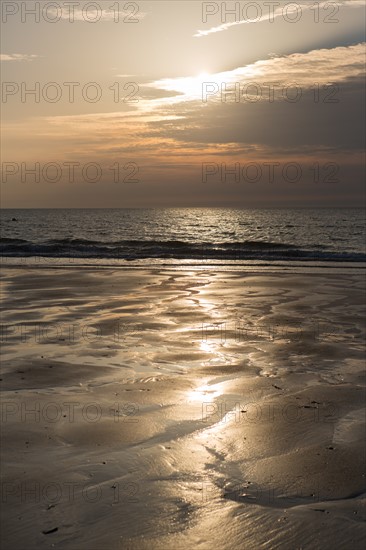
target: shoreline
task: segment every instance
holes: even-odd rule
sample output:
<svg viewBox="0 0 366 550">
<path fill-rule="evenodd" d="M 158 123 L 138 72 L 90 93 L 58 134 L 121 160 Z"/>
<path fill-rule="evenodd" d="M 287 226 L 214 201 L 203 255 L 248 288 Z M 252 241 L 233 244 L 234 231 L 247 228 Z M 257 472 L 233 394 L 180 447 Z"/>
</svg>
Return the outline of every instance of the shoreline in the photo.
<svg viewBox="0 0 366 550">
<path fill-rule="evenodd" d="M 284 269 L 288 273 L 300 274 L 323 273 L 327 270 L 331 273 L 339 273 L 341 269 L 346 273 L 350 273 L 354 270 L 366 270 L 366 262 L 326 260 L 322 262 L 314 262 L 310 260 L 306 262 L 288 261 L 283 262 L 277 261 L 270 262 L 266 261 L 249 260 L 244 263 L 222 261 L 222 263 L 218 263 L 203 261 L 199 263 L 188 263 L 195 261 L 175 259 L 170 263 L 161 263 L 166 260 L 158 259 L 150 263 L 145 260 L 109 259 L 110 263 L 99 263 L 97 258 L 88 258 L 89 262 L 85 263 L 85 258 L 75 258 L 68 263 L 60 263 L 67 258 L 59 257 L 8 257 L 0 255 L 0 266 L 4 269 L 83 269 L 95 270 L 104 269 L 130 270 L 163 271 L 171 270 L 176 271 L 189 270 L 193 271 L 206 270 L 215 270 L 223 272 L 233 271 L 260 275 L 264 272 L 283 273 Z"/>
</svg>

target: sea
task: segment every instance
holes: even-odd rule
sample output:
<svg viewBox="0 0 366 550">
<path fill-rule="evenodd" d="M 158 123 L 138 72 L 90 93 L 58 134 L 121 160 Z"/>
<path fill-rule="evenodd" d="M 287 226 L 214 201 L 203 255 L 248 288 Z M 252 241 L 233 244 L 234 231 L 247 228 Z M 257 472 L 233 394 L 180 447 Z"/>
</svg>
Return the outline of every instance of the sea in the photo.
<svg viewBox="0 0 366 550">
<path fill-rule="evenodd" d="M 167 266 L 217 266 L 235 268 L 249 268 L 330 267 L 364 268 L 366 264 L 365 237 L 365 210 L 361 208 L 238 209 L 232 208 L 166 208 L 162 209 L 2 209 L 0 221 L 0 255 L 2 264 L 19 265 L 45 265 L 73 266 L 88 265 L 130 267 Z"/>
</svg>

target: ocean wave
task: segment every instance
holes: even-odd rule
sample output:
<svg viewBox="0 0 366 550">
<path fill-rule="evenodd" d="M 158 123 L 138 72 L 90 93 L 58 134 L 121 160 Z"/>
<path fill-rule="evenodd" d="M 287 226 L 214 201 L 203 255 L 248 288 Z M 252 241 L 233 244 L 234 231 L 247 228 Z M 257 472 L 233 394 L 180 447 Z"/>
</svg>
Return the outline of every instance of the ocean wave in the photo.
<svg viewBox="0 0 366 550">
<path fill-rule="evenodd" d="M 187 242 L 179 240 L 128 240 L 108 242 L 73 238 L 57 239 L 48 240 L 44 242 L 32 242 L 21 239 L 2 238 L 0 242 L 0 254 L 4 257 L 31 257 L 35 256 L 68 258 L 123 259 L 128 260 L 152 258 L 156 259 L 213 260 L 227 261 L 238 260 L 268 260 L 341 261 L 366 262 L 366 254 L 356 252 L 327 250 L 320 245 L 309 248 L 302 248 L 286 243 L 248 240 L 240 242 L 227 242 L 207 243 Z"/>
<path fill-rule="evenodd" d="M 0 244 L 9 244 L 14 245 L 19 244 L 28 243 L 29 241 L 23 239 L 13 238 L 8 238 L 4 237 L 0 239 Z"/>
</svg>

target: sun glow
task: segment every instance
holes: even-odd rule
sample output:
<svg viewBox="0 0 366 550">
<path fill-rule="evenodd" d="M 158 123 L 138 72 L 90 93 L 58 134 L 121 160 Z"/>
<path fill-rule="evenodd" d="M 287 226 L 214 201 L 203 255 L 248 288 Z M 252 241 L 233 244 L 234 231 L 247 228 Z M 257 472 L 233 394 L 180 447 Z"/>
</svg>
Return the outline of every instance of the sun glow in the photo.
<svg viewBox="0 0 366 550">
<path fill-rule="evenodd" d="M 178 92 L 180 95 L 173 99 L 176 101 L 201 99 L 206 90 L 207 87 L 216 88 L 220 85 L 220 79 L 218 74 L 210 74 L 206 72 L 200 72 L 197 76 L 176 78 L 172 79 L 163 79 L 155 82 L 150 86 L 172 92 Z"/>
</svg>

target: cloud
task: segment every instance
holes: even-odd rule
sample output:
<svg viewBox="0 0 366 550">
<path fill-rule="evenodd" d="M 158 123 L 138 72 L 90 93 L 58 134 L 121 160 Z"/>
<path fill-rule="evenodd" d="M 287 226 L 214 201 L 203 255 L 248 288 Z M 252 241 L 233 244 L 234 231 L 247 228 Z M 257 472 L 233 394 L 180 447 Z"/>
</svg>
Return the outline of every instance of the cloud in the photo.
<svg viewBox="0 0 366 550">
<path fill-rule="evenodd" d="M 275 8 L 269 6 L 263 9 L 257 4 L 258 8 L 258 12 L 250 12 L 249 9 L 247 14 L 240 13 L 236 14 L 236 21 L 226 22 L 220 25 L 212 27 L 206 30 L 199 30 L 192 36 L 197 37 L 203 37 L 213 33 L 222 32 L 238 25 L 262 22 L 267 21 L 273 22 L 277 18 L 284 14 L 284 5 Z M 330 4 L 328 0 L 319 3 L 318 10 L 332 8 L 332 4 L 335 4 L 339 7 L 364 7 L 364 0 L 339 0 Z M 299 17 L 301 17 L 302 12 L 307 10 L 314 9 L 314 3 L 310 2 L 306 3 L 300 2 L 293 2 L 293 13 L 291 13 L 291 9 L 285 12 L 289 20 L 293 17 L 296 21 L 296 11 Z M 238 2 L 238 7 L 242 5 Z M 211 14 L 214 15 L 219 12 L 216 12 Z M 215 5 L 219 4 L 211 3 Z M 333 15 L 335 18 L 335 13 Z"/>
<path fill-rule="evenodd" d="M 314 155 L 327 144 L 333 151 L 362 149 L 364 141 L 362 125 L 364 78 L 364 43 L 346 47 L 314 50 L 305 54 L 297 53 L 261 61 L 223 73 L 208 75 L 206 82 L 214 92 L 205 102 L 199 97 L 195 87 L 184 79 L 155 81 L 154 86 L 170 90 L 185 90 L 185 95 L 153 101 L 154 111 L 161 119 L 146 122 L 149 129 L 145 137 L 160 135 L 161 139 L 171 139 L 181 143 L 205 143 L 215 149 L 220 144 L 236 144 L 240 147 L 246 147 L 251 144 L 276 150 L 287 150 L 312 149 Z M 300 93 L 298 101 L 292 102 L 287 99 L 295 96 L 298 89 Z M 272 102 L 270 100 L 270 83 L 273 88 Z M 222 94 L 222 85 L 227 90 L 229 94 Z M 173 114 L 177 117 L 168 119 Z"/>
<path fill-rule="evenodd" d="M 170 139 L 190 143 L 251 143 L 274 143 L 277 135 L 281 147 L 293 139 L 299 143 L 303 140 L 317 144 L 326 143 L 325 134 L 329 133 L 329 140 L 336 145 L 341 140 L 351 143 L 359 142 L 360 136 L 350 128 L 350 121 L 357 119 L 356 107 L 362 93 L 364 69 L 364 43 L 353 46 L 314 50 L 305 54 L 299 53 L 263 60 L 226 72 L 189 78 L 163 79 L 150 83 L 151 94 L 146 93 L 149 88 L 143 87 L 139 100 L 129 112 L 119 112 L 47 117 L 48 123 L 72 135 L 91 131 L 102 134 L 107 144 L 109 135 L 113 142 L 122 131 L 142 146 L 144 139 Z M 301 101 L 293 103 L 286 101 L 283 87 L 287 87 L 287 96 L 292 97 L 298 87 L 301 91 Z M 215 92 L 207 96 L 207 102 L 202 101 L 202 83 L 216 87 Z M 342 119 L 345 132 L 334 135 L 334 115 Z M 223 84 L 229 92 L 237 86 L 240 94 L 237 98 L 232 92 L 223 97 L 221 91 Z M 273 102 L 269 102 L 270 84 L 273 90 Z M 257 85 L 262 93 L 259 97 L 253 84 Z M 322 119 L 327 128 L 318 128 Z M 286 117 L 287 124 L 281 123 L 281 117 Z M 319 91 L 319 102 L 313 99 Z M 352 116 L 347 117 L 347 108 Z M 295 131 L 296 124 L 302 125 Z M 318 121 L 313 115 L 315 109 Z M 290 110 L 291 116 L 286 115 Z"/>
<path fill-rule="evenodd" d="M 205 103 L 190 93 L 191 81 L 185 92 L 175 97 L 153 98 L 139 101 L 131 112 L 107 112 L 62 116 L 50 116 L 28 121 L 28 128 L 22 120 L 21 128 L 7 129 L 8 135 L 27 136 L 47 153 L 49 149 L 62 158 L 82 160 L 98 159 L 100 163 L 113 163 L 116 158 L 138 162 L 146 174 L 158 175 L 163 165 L 178 175 L 182 164 L 186 167 L 180 176 L 191 169 L 197 178 L 200 162 L 246 162 L 272 159 L 284 162 L 291 158 L 298 162 L 340 162 L 358 167 L 364 140 L 363 121 L 363 43 L 354 46 L 315 50 L 304 54 L 298 53 L 261 61 L 218 75 L 205 75 L 209 78 L 225 78 L 224 82 L 257 82 L 261 84 L 272 82 L 297 82 L 303 89 L 303 95 L 299 103 L 289 103 L 277 97 L 273 104 L 264 98 L 260 101 L 222 102 L 218 97 Z M 339 84 L 338 103 L 326 103 L 322 94 L 319 102 L 314 102 L 313 82 L 324 83 L 335 82 Z M 151 83 L 159 92 L 159 87 L 174 88 L 181 79 L 164 80 Z"/>
<path fill-rule="evenodd" d="M 161 79 L 150 84 L 151 87 L 180 94 L 172 99 L 161 100 L 158 106 L 169 105 L 190 101 L 202 101 L 202 95 L 206 96 L 207 102 L 217 100 L 221 102 L 222 98 L 221 89 L 234 90 L 234 84 L 242 85 L 238 92 L 246 87 L 246 97 L 258 95 L 255 85 L 259 86 L 262 91 L 267 87 L 269 95 L 269 84 L 273 86 L 274 99 L 283 93 L 283 85 L 296 85 L 304 89 L 309 89 L 316 83 L 323 85 L 345 81 L 352 78 L 361 77 L 364 73 L 365 42 L 350 46 L 313 50 L 306 53 L 295 53 L 263 60 L 229 71 L 192 77 L 172 79 Z M 266 102 L 269 96 L 264 93 L 260 98 Z"/>
<path fill-rule="evenodd" d="M 0 54 L 0 61 L 32 61 L 41 56 L 29 54 L 24 54 L 14 53 L 12 54 Z"/>
</svg>

